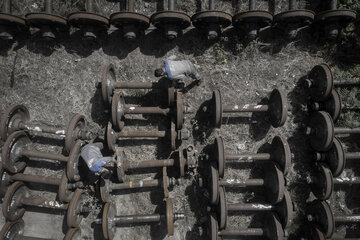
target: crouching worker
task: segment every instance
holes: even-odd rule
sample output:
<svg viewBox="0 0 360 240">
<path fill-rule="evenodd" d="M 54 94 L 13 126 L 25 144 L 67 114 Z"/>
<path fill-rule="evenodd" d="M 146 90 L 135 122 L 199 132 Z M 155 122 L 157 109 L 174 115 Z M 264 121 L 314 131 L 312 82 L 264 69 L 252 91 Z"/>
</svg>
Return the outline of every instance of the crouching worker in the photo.
<svg viewBox="0 0 360 240">
<path fill-rule="evenodd" d="M 155 75 L 156 77 L 160 77 L 165 76 L 171 80 L 176 81 L 183 81 L 183 79 L 187 76 L 192 77 L 190 78 L 195 79 L 197 85 L 200 85 L 201 81 L 201 77 L 193 63 L 188 60 L 183 60 L 179 61 L 173 60 L 164 60 L 164 66 L 155 70 Z"/>
<path fill-rule="evenodd" d="M 111 156 L 107 157 L 104 157 L 101 152 L 101 148 L 103 147 L 103 143 L 92 143 L 84 146 L 81 151 L 81 156 L 87 165 L 91 172 L 92 172 L 97 175 L 101 175 L 102 177 L 107 178 L 109 177 L 110 171 L 105 167 L 113 165 L 117 166 L 117 162 L 115 158 Z"/>
</svg>

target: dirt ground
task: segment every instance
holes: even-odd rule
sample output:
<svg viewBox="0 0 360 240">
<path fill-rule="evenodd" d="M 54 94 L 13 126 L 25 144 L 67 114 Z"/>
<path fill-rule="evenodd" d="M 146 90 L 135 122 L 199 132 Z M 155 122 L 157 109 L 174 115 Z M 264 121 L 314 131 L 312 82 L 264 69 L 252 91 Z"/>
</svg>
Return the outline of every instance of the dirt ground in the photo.
<svg viewBox="0 0 360 240">
<path fill-rule="evenodd" d="M 168 42 L 152 26 L 144 36 L 132 43 L 124 41 L 115 29 L 110 29 L 108 37 L 101 39 L 98 44 L 84 44 L 77 31 L 50 47 L 33 36 L 15 46 L 0 45 L 0 112 L 13 104 L 23 104 L 28 107 L 33 121 L 46 124 L 64 126 L 76 112 L 84 114 L 91 127 L 103 135 L 105 127 L 110 118 L 108 110 L 101 101 L 101 90 L 98 86 L 104 65 L 114 63 L 118 81 L 157 81 L 153 71 L 162 65 L 162 61 L 169 58 L 188 59 L 195 63 L 203 79 L 202 85 L 193 88 L 185 94 L 184 104 L 196 111 L 185 116 L 185 128 L 192 132 L 193 137 L 183 143 L 184 147 L 194 144 L 200 167 L 190 172 L 180 185 L 171 189 L 170 195 L 174 200 L 174 211 L 185 213 L 186 219 L 175 222 L 175 233 L 173 237 L 166 236 L 165 225 L 143 225 L 118 227 L 115 239 L 206 239 L 203 224 L 206 217 L 206 192 L 199 188 L 195 177 L 199 169 L 209 163 L 202 158 L 205 146 L 212 143 L 215 136 L 222 135 L 227 152 L 246 152 L 253 153 L 265 151 L 274 136 L 281 135 L 288 139 L 293 156 L 291 170 L 286 177 L 287 187 L 296 206 L 296 216 L 288 231 L 290 239 L 301 239 L 306 204 L 312 197 L 306 180 L 313 166 L 310 149 L 304 131 L 308 116 L 306 109 L 307 94 L 301 83 L 301 79 L 314 65 L 326 62 L 331 66 L 337 78 L 359 79 L 358 65 L 340 60 L 342 55 L 330 54 L 332 46 L 322 44 L 305 29 L 294 42 L 287 42 L 280 36 L 270 36 L 267 28 L 261 33 L 262 39 L 246 45 L 229 27 L 218 42 L 209 42 L 192 27 L 174 42 Z M 245 114 L 240 117 L 224 117 L 221 129 L 214 130 L 203 124 L 198 117 L 203 103 L 211 98 L 212 90 L 221 89 L 224 103 L 237 104 L 266 102 L 270 92 L 275 88 L 282 88 L 287 94 L 289 106 L 288 119 L 284 126 L 274 130 L 262 117 Z M 164 207 L 161 188 L 150 191 L 125 191 L 114 194 L 118 214 L 139 214 L 164 213 Z M 63 212 L 41 212 L 29 209 L 25 214 L 25 235 L 56 239 L 62 239 L 67 230 Z M 120 141 L 118 146 L 134 161 L 166 158 L 170 156 L 169 144 L 166 140 L 132 141 Z M 89 201 L 95 210 L 81 222 L 82 239 L 102 239 L 101 227 L 92 222 L 101 216 L 102 205 L 98 199 L 98 187 L 90 187 Z M 357 186 L 337 189 L 329 201 L 336 212 L 359 212 Z M 235 179 L 261 178 L 263 174 L 261 163 L 251 164 L 230 164 L 226 169 L 224 178 Z M 160 91 L 124 91 L 131 104 L 156 105 L 166 103 L 166 96 Z M 241 190 L 226 188 L 226 198 L 229 203 L 244 202 L 267 203 L 260 190 Z M 168 120 L 160 117 L 145 116 L 139 120 L 130 120 L 129 124 L 139 129 L 167 129 Z M 61 176 L 63 164 L 46 164 L 32 161 L 26 172 L 50 176 Z M 14 13 L 20 15 L 33 11 L 41 11 L 43 1 L 12 1 Z M 253 214 L 231 213 L 228 218 L 228 229 L 246 228 L 252 221 Z M 83 1 L 54 1 L 54 12 L 65 16 L 71 12 L 82 9 Z M 52 140 L 36 137 L 34 141 L 39 149 L 54 152 L 64 153 L 62 140 Z M 177 9 L 192 15 L 198 7 L 207 7 L 207 1 L 177 1 Z M 268 9 L 275 14 L 287 9 L 287 0 L 275 0 L 268 6 L 267 1 L 256 1 L 259 9 Z M 136 10 L 149 16 L 163 5 L 149 0 L 136 2 Z M 107 16 L 119 9 L 116 1 L 94 1 L 98 12 Z M 234 14 L 234 8 L 231 1 L 216 1 L 216 9 Z M 360 228 L 356 225 L 350 228 L 338 228 L 337 236 L 352 237 Z M 360 125 L 356 114 L 347 115 L 352 120 L 342 117 L 340 124 L 353 126 Z M 351 104 L 358 104 L 359 90 L 344 92 Z M 320 1 L 299 1 L 299 6 L 318 10 Z M 146 174 L 135 172 L 129 179 L 145 179 L 159 174 L 150 172 Z M 43 186 L 47 192 L 34 192 L 53 199 L 57 190 Z M 360 149 L 353 139 L 345 139 L 346 145 L 352 152 Z M 345 171 L 344 176 L 360 174 L 350 168 Z M 247 1 L 242 0 L 241 10 L 248 9 Z M 87 179 L 96 183 L 94 176 L 85 174 Z M 5 222 L 0 217 L 0 227 Z M 176 175 L 175 171 L 169 170 L 170 174 Z M 192 80 L 186 78 L 187 85 Z"/>
</svg>

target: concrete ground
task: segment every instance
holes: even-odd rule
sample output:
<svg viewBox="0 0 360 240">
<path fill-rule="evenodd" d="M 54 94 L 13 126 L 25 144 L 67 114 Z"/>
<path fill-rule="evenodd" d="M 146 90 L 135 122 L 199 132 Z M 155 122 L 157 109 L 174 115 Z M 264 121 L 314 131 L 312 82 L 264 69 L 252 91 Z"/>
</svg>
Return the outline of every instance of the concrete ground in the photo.
<svg viewBox="0 0 360 240">
<path fill-rule="evenodd" d="M 162 65 L 162 60 L 170 58 L 187 59 L 195 63 L 203 79 L 202 85 L 193 88 L 185 94 L 184 104 L 197 111 L 185 116 L 185 128 L 192 132 L 193 137 L 184 143 L 184 147 L 194 144 L 201 167 L 209 163 L 202 159 L 204 146 L 212 143 L 215 136 L 223 136 L 227 152 L 259 152 L 266 149 L 274 136 L 281 135 L 288 139 L 293 156 L 291 170 L 286 177 L 288 189 L 297 208 L 294 221 L 287 230 L 291 239 L 299 239 L 302 234 L 306 202 L 313 198 L 306 180 L 313 168 L 310 149 L 304 131 L 308 116 L 306 107 L 307 95 L 301 84 L 301 79 L 314 66 L 324 62 L 329 63 L 337 78 L 360 79 L 357 62 L 348 62 L 331 46 L 324 44 L 305 29 L 294 42 L 286 42 L 282 36 L 269 36 L 269 30 L 265 29 L 261 34 L 263 39 L 246 44 L 229 28 L 225 30 L 221 40 L 210 43 L 192 28 L 184 32 L 183 36 L 172 42 L 168 42 L 152 27 L 139 39 L 132 43 L 124 41 L 115 29 L 110 29 L 109 35 L 97 44 L 92 45 L 84 44 L 76 31 L 52 47 L 34 37 L 13 46 L 0 45 L 0 112 L 13 104 L 23 104 L 29 107 L 31 118 L 34 122 L 63 126 L 67 124 L 73 114 L 78 113 L 84 114 L 92 128 L 103 135 L 105 127 L 110 118 L 108 110 L 101 101 L 101 90 L 97 88 L 104 65 L 114 63 L 118 81 L 137 81 L 150 82 L 159 80 L 154 75 L 154 70 Z M 199 188 L 195 177 L 199 169 L 195 169 L 188 174 L 181 185 L 170 190 L 170 197 L 174 198 L 174 210 L 185 213 L 187 219 L 177 221 L 174 236 L 166 236 L 165 225 L 143 225 L 118 227 L 115 239 L 205 239 L 204 220 L 206 216 L 206 192 Z M 274 88 L 281 88 L 286 92 L 289 105 L 288 120 L 282 128 L 272 128 L 262 117 L 245 114 L 240 117 L 224 117 L 221 129 L 213 130 L 199 120 L 202 104 L 211 97 L 212 90 L 220 88 L 224 102 L 231 104 L 256 103 L 264 102 Z M 160 189 L 152 191 L 131 191 L 120 192 L 113 196 L 119 214 L 164 213 L 163 195 Z M 66 232 L 66 225 L 63 212 L 40 212 L 30 208 L 24 215 L 25 235 L 61 240 Z M 169 143 L 165 140 L 153 141 L 121 141 L 118 146 L 133 161 L 166 158 L 170 156 Z M 92 222 L 101 216 L 102 205 L 99 200 L 96 180 L 89 190 L 88 200 L 94 211 L 82 221 L 81 228 L 83 239 L 102 239 L 101 227 Z M 337 189 L 329 201 L 336 212 L 356 212 L 359 208 L 356 185 L 349 188 Z M 232 179 L 262 178 L 263 172 L 261 163 L 251 164 L 233 164 L 226 167 L 225 178 Z M 126 91 L 130 103 L 149 105 L 164 104 L 167 95 L 154 91 Z M 227 202 L 252 202 L 267 203 L 260 190 L 252 189 L 248 191 L 226 188 Z M 26 172 L 49 176 L 61 176 L 63 164 L 47 164 L 45 168 L 42 162 L 34 162 L 26 168 Z M 167 128 L 168 121 L 162 117 L 144 116 L 145 121 L 132 120 L 128 123 L 139 129 Z M 42 1 L 13 1 L 14 14 L 23 15 L 28 12 L 42 10 Z M 64 16 L 73 11 L 82 9 L 82 1 L 54 1 L 54 12 Z M 39 149 L 53 152 L 64 153 L 62 140 L 51 141 L 47 138 L 34 138 Z M 228 219 L 228 229 L 246 228 L 252 220 L 253 215 L 231 214 Z M 258 1 L 257 7 L 264 10 L 268 9 L 275 14 L 287 9 L 287 0 L 270 1 Z M 154 1 L 136 1 L 136 10 L 149 16 L 162 6 Z M 98 12 L 106 16 L 118 10 L 117 2 L 94 0 Z M 178 9 L 192 15 L 200 5 L 204 9 L 208 3 L 188 1 L 177 2 Z M 346 113 L 340 120 L 340 124 L 353 126 L 360 125 L 358 115 Z M 216 9 L 235 14 L 231 1 L 216 1 Z M 357 225 L 350 228 L 338 228 L 336 235 L 350 237 L 360 230 Z M 321 7 L 318 1 L 299 1 L 299 6 L 317 10 Z M 33 192 L 55 200 L 56 189 L 50 189 L 45 186 L 40 188 L 46 192 Z M 351 103 L 357 104 L 359 90 L 343 92 Z M 136 172 L 129 179 L 144 179 L 158 174 Z M 354 139 L 344 139 L 350 150 L 357 151 L 360 146 L 355 144 Z M 349 167 L 343 175 L 350 176 L 359 172 Z M 247 9 L 247 1 L 242 0 L 241 10 Z M 90 182 L 95 178 L 89 174 L 84 174 Z M 0 217 L 0 226 L 4 225 L 4 219 Z M 175 171 L 169 170 L 170 174 L 176 175 Z M 191 79 L 185 79 L 187 85 Z M 197 124 L 201 128 L 195 131 Z M 39 186 L 32 186 L 38 191 Z"/>
</svg>

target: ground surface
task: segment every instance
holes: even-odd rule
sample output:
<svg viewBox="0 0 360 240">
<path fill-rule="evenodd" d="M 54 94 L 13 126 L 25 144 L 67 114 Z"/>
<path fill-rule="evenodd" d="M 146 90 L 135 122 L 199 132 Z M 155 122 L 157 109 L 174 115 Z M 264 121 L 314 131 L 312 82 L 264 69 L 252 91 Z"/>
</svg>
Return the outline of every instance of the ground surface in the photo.
<svg viewBox="0 0 360 240">
<path fill-rule="evenodd" d="M 355 57 L 344 42 L 339 49 L 322 43 L 304 31 L 296 41 L 288 43 L 280 36 L 268 37 L 267 31 L 262 32 L 266 40 L 245 44 L 229 29 L 219 42 L 209 43 L 193 29 L 186 31 L 183 37 L 173 42 L 168 42 L 153 28 L 135 43 L 124 42 L 119 33 L 111 29 L 108 39 L 102 39 L 99 45 L 91 46 L 83 43 L 76 32 L 56 45 L 49 48 L 34 37 L 11 49 L 1 44 L 0 61 L 0 112 L 13 104 L 24 104 L 30 109 L 31 120 L 52 125 L 65 126 L 74 113 L 84 114 L 94 130 L 104 131 L 109 115 L 101 100 L 100 88 L 96 88 L 104 65 L 112 62 L 116 69 L 116 78 L 121 81 L 157 81 L 153 74 L 154 69 L 160 67 L 165 58 L 188 59 L 196 64 L 203 79 L 203 84 L 190 90 L 185 96 L 185 105 L 197 110 L 206 100 L 210 99 L 212 90 L 221 89 L 224 102 L 234 104 L 266 102 L 266 98 L 274 88 L 281 88 L 287 93 L 290 110 L 286 124 L 282 127 L 274 129 L 261 117 L 246 115 L 240 118 L 224 118 L 222 129 L 213 131 L 199 122 L 200 130 L 193 130 L 198 121 L 196 112 L 186 116 L 185 127 L 194 132 L 193 137 L 183 145 L 194 144 L 199 157 L 206 145 L 212 143 L 215 136 L 222 135 L 228 152 L 256 152 L 266 150 L 274 135 L 282 135 L 288 139 L 293 155 L 291 172 L 286 177 L 289 191 L 297 207 L 296 218 L 287 231 L 292 239 L 299 239 L 306 203 L 311 197 L 306 180 L 312 168 L 311 154 L 303 129 L 308 116 L 305 105 L 307 95 L 301 87 L 300 80 L 314 65 L 324 62 L 329 63 L 338 79 L 354 79 L 360 76 Z M 180 186 L 175 186 L 169 193 L 174 199 L 174 210 L 186 213 L 186 220 L 177 221 L 174 237 L 167 237 L 164 225 L 118 227 L 116 239 L 205 239 L 202 226 L 206 212 L 206 192 L 199 190 L 193 176 L 195 172 L 187 176 Z M 126 214 L 164 212 L 161 190 L 117 193 L 113 198 L 116 202 L 118 214 Z M 66 231 L 64 213 L 48 214 L 30 210 L 23 216 L 26 224 L 25 233 L 32 236 L 61 239 Z M 168 141 L 122 141 L 120 147 L 133 161 L 165 158 L 169 156 Z M 334 210 L 342 212 L 356 212 L 359 208 L 355 187 L 339 189 L 330 200 Z M 96 193 L 88 197 L 95 211 L 81 223 L 83 239 L 101 239 L 101 228 L 92 222 L 100 216 L 101 206 Z M 226 168 L 225 177 L 231 179 L 262 178 L 262 165 L 258 164 L 235 164 Z M 226 195 L 228 202 L 255 202 L 266 203 L 259 190 L 252 191 L 234 191 L 229 188 Z M 129 102 L 153 105 L 166 100 L 165 96 L 158 92 L 126 91 L 127 96 L 135 95 L 139 98 L 129 98 Z M 34 163 L 25 171 L 48 176 L 61 176 L 62 164 L 46 168 L 38 163 Z M 82 8 L 81 1 L 54 1 L 54 12 L 64 15 Z M 41 1 L 13 1 L 15 13 L 21 15 L 31 11 L 41 11 Z M 249 226 L 253 215 L 230 214 L 228 224 L 230 229 Z M 35 138 L 39 148 L 48 151 L 61 152 L 63 142 L 39 138 Z M 166 128 L 167 120 L 146 116 L 152 126 L 143 126 L 145 121 L 129 121 L 138 128 L 159 128 Z M 117 2 L 95 1 L 99 12 L 107 16 L 118 10 Z M 155 1 L 136 1 L 136 10 L 150 16 L 156 9 Z M 206 4 L 192 1 L 178 1 L 178 9 L 192 15 L 197 7 Z M 270 12 L 279 13 L 287 8 L 287 0 L 270 1 Z M 339 121 L 344 125 L 360 125 L 356 114 L 349 113 Z M 234 9 L 230 1 L 217 1 L 216 8 L 234 14 Z M 358 91 L 343 90 L 343 95 L 353 104 L 357 104 Z M 339 236 L 349 236 L 359 230 L 359 226 L 346 230 L 339 228 Z M 319 9 L 318 1 L 311 1 L 310 5 L 302 1 L 298 4 L 313 9 Z M 155 174 L 140 175 L 130 175 L 130 179 L 142 179 Z M 266 1 L 257 1 L 259 9 L 268 9 Z M 359 147 L 349 141 L 347 146 L 356 151 Z M 54 198 L 57 189 L 53 189 L 54 194 L 44 193 L 46 197 Z M 242 1 L 241 9 L 247 9 L 247 1 Z M 353 174 L 351 169 L 344 174 Z M 0 218 L 0 226 L 5 222 Z"/>
</svg>

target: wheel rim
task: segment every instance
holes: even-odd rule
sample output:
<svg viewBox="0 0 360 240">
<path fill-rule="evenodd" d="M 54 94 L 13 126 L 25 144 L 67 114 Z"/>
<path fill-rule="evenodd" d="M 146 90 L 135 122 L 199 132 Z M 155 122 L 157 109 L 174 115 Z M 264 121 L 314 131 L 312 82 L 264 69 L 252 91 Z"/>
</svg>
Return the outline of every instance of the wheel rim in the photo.
<svg viewBox="0 0 360 240">
<path fill-rule="evenodd" d="M 114 92 L 114 83 L 116 82 L 116 78 L 115 71 L 113 65 L 114 64 L 109 64 L 105 66 L 102 73 L 101 82 L 102 98 L 105 104 L 107 104 L 107 105 L 111 103 L 111 99 Z"/>
<path fill-rule="evenodd" d="M 288 172 L 291 164 L 291 152 L 290 147 L 287 140 L 284 137 L 280 136 L 275 136 L 272 141 L 271 146 L 271 158 L 273 161 L 278 163 L 282 170 L 285 176 Z"/>
<path fill-rule="evenodd" d="M 23 122 L 23 123 L 27 123 L 30 119 L 30 115 L 28 109 L 23 105 L 15 105 L 10 107 L 6 110 L 6 111 L 2 116 L 0 123 L 0 137 L 5 141 L 10 134 L 18 130 L 20 130 L 18 127 L 18 123 Z"/>
<path fill-rule="evenodd" d="M 269 99 L 269 110 L 268 114 L 269 114 L 270 121 L 273 127 L 277 128 L 278 127 L 283 126 L 286 121 L 287 117 L 287 99 L 285 94 L 282 90 L 278 89 L 274 89 L 271 94 L 271 95 Z"/>
<path fill-rule="evenodd" d="M 271 204 L 276 204 L 280 202 L 283 198 L 285 189 L 285 185 L 284 176 L 282 172 L 278 166 L 274 163 L 269 163 L 269 169 L 266 170 L 265 179 L 264 177 L 265 182 L 265 186 L 266 194 L 268 199 Z"/>
<path fill-rule="evenodd" d="M 21 156 L 21 150 L 23 149 L 27 149 L 28 144 L 32 143 L 31 142 L 29 138 L 25 132 L 23 131 L 16 131 L 9 136 L 5 142 L 3 147 L 2 150 L 2 155 L 3 167 L 8 171 L 12 173 L 17 173 L 23 171 L 26 166 L 26 157 Z"/>
<path fill-rule="evenodd" d="M 72 118 L 69 123 L 65 135 L 66 133 L 65 140 L 65 147 L 68 153 L 69 152 L 70 153 L 72 148 L 75 144 L 75 142 L 80 138 L 76 135 L 85 128 L 86 124 L 85 115 L 75 114 Z"/>
<path fill-rule="evenodd" d="M 221 136 L 220 136 L 215 139 L 215 152 L 214 154 L 216 162 L 218 167 L 219 177 L 222 178 L 224 177 L 225 159 L 225 153 L 223 140 Z"/>
</svg>

